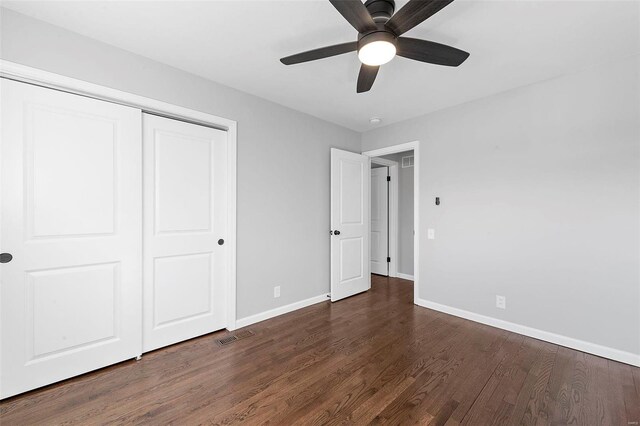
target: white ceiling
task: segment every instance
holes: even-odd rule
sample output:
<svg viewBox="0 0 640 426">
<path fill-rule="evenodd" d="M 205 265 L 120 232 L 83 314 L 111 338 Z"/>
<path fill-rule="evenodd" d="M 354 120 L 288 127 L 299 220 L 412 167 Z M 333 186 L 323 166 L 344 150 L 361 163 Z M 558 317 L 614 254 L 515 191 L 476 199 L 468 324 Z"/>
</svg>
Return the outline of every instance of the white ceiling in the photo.
<svg viewBox="0 0 640 426">
<path fill-rule="evenodd" d="M 384 125 L 567 73 L 640 52 L 640 2 L 632 1 L 457 0 L 406 35 L 452 45 L 472 53 L 470 58 L 458 68 L 443 67 L 397 58 L 383 66 L 371 91 L 364 94 L 355 94 L 359 62 L 355 53 L 288 67 L 278 62 L 280 57 L 331 44 L 355 40 L 356 33 L 327 0 L 253 1 L 154 1 L 110 2 L 4 1 L 3 6 L 186 71 L 359 131 L 370 130 L 369 117 L 381 117 Z M 397 9 L 407 1 L 397 1 Z"/>
</svg>

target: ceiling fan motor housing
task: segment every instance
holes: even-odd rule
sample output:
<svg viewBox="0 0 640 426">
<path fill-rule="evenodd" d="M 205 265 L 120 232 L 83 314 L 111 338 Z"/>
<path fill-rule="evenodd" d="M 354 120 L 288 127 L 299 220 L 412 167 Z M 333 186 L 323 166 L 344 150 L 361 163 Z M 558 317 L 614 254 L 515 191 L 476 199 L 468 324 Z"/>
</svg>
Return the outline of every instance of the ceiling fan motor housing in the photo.
<svg viewBox="0 0 640 426">
<path fill-rule="evenodd" d="M 376 23 L 386 23 L 390 19 L 393 14 L 395 10 L 395 0 L 367 0 L 364 4 L 368 11 L 371 16 Z"/>
<path fill-rule="evenodd" d="M 373 42 L 379 41 L 383 41 L 391 43 L 395 46 L 397 38 L 394 34 L 384 29 L 382 30 L 360 35 L 358 41 L 358 46 L 357 44 L 358 51 L 364 46 Z"/>
</svg>

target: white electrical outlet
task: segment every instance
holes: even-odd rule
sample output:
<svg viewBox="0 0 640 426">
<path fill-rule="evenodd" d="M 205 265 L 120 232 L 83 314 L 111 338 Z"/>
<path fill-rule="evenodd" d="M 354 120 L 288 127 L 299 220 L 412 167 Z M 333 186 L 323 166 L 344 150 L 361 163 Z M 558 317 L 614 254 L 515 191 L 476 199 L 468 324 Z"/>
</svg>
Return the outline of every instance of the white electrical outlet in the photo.
<svg viewBox="0 0 640 426">
<path fill-rule="evenodd" d="M 506 297 L 504 296 L 496 295 L 496 307 L 500 309 L 506 309 Z"/>
<path fill-rule="evenodd" d="M 275 286 L 274 289 L 274 298 L 279 298 L 280 296 L 280 286 Z"/>
<path fill-rule="evenodd" d="M 427 238 L 431 240 L 434 240 L 435 238 L 435 230 L 430 228 L 427 231 Z"/>
</svg>

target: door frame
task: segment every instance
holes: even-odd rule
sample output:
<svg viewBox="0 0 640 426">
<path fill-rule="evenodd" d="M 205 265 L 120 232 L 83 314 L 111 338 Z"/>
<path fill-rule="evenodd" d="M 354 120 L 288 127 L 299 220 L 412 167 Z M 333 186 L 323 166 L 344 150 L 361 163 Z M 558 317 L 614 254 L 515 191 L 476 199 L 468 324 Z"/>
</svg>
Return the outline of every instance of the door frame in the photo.
<svg viewBox="0 0 640 426">
<path fill-rule="evenodd" d="M 389 186 L 389 195 L 388 199 L 389 204 L 388 213 L 388 255 L 391 259 L 388 268 L 388 277 L 398 277 L 397 269 L 398 243 L 398 216 L 399 212 L 398 201 L 398 186 L 399 162 L 376 157 L 371 157 L 371 163 L 388 167 L 389 175 L 391 179 Z"/>
<path fill-rule="evenodd" d="M 227 196 L 228 216 L 224 242 L 228 245 L 228 252 L 226 301 L 227 313 L 227 330 L 236 330 L 236 273 L 237 223 L 236 219 L 237 199 L 237 122 L 232 120 L 123 91 L 27 66 L 4 60 L 0 60 L 0 77 L 100 100 L 136 108 L 144 112 L 169 118 L 223 130 L 227 132 L 227 178 L 228 192 Z"/>
<path fill-rule="evenodd" d="M 420 181 L 419 174 L 419 141 L 413 141 L 411 142 L 403 143 L 373 150 L 362 152 L 362 154 L 371 157 L 376 157 L 413 150 L 414 152 L 414 275 L 414 304 L 417 304 L 419 297 L 419 243 L 420 239 L 419 224 L 419 209 L 420 205 L 419 200 L 419 185 Z"/>
</svg>

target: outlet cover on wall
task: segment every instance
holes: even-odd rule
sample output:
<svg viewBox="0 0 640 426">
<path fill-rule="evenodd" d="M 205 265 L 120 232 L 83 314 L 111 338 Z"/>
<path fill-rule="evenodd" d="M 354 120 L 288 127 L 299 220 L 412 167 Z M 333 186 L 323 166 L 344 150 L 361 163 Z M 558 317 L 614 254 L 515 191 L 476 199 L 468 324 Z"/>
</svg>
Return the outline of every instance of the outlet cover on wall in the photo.
<svg viewBox="0 0 640 426">
<path fill-rule="evenodd" d="M 431 240 L 435 239 L 435 230 L 431 228 L 430 227 L 427 231 L 427 238 Z"/>
<path fill-rule="evenodd" d="M 500 309 L 506 309 L 506 297 L 504 296 L 496 295 L 496 307 Z"/>
<path fill-rule="evenodd" d="M 280 286 L 275 286 L 274 289 L 274 298 L 279 298 L 280 296 Z"/>
</svg>

